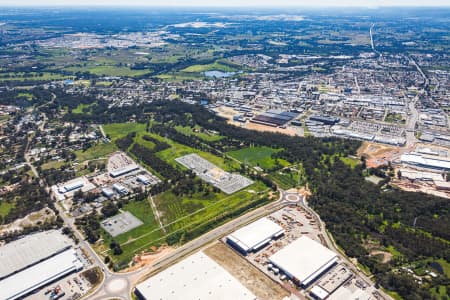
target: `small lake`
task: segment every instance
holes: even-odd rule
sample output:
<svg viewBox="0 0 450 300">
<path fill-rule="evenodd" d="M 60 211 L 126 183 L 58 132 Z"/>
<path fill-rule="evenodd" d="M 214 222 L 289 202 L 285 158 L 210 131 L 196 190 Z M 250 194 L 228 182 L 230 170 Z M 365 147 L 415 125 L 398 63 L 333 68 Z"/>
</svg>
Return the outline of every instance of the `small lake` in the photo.
<svg viewBox="0 0 450 300">
<path fill-rule="evenodd" d="M 224 72 L 216 70 L 213 70 L 209 71 L 205 71 L 204 74 L 207 77 L 223 78 L 230 77 L 236 74 L 236 72 Z"/>
</svg>

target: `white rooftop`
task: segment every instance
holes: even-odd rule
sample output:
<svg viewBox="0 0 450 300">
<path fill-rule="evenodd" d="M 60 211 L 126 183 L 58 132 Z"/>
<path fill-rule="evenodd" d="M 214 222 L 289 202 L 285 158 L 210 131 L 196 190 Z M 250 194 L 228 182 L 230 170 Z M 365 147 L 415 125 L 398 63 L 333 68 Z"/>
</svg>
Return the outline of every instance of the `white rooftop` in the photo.
<svg viewBox="0 0 450 300">
<path fill-rule="evenodd" d="M 274 264 L 284 271 L 288 275 L 296 279 L 303 285 L 307 285 L 312 282 L 315 278 L 337 261 L 337 254 L 315 241 L 306 236 L 302 236 L 273 255 L 268 259 Z"/>
<path fill-rule="evenodd" d="M 228 236 L 227 238 L 237 245 L 243 250 L 247 252 L 257 248 L 261 245 L 266 243 L 275 236 L 281 235 L 285 231 L 282 227 L 267 218 L 262 218 L 244 227 L 239 229 Z"/>
<path fill-rule="evenodd" d="M 372 299 L 371 295 L 365 291 L 360 289 L 358 289 L 354 291 L 349 290 L 348 288 L 342 287 L 338 289 L 326 300 L 368 300 Z"/>
<path fill-rule="evenodd" d="M 450 161 L 440 158 L 432 158 L 424 156 L 419 154 L 411 153 L 406 153 L 401 156 L 401 162 L 416 165 L 418 165 L 440 169 L 445 169 L 450 170 Z"/>
<path fill-rule="evenodd" d="M 217 263 L 202 252 L 197 252 L 176 264 L 148 279 L 135 287 L 146 300 L 177 300 L 181 299 L 186 300 L 202 300 L 206 299 L 225 300 L 231 299 L 236 300 L 255 300 L 257 297 Z"/>
<path fill-rule="evenodd" d="M 1 247 L 0 248 L 0 279 L 7 276 L 32 264 L 36 263 L 46 258 L 72 246 L 71 240 L 66 236 L 55 230 L 53 230 L 32 234 L 18 240 L 9 243 Z"/>
<path fill-rule="evenodd" d="M 317 285 L 313 287 L 310 292 L 318 299 L 324 299 L 330 294 L 319 286 Z"/>
<path fill-rule="evenodd" d="M 10 300 L 17 299 L 26 294 L 53 281 L 81 268 L 82 264 L 75 255 L 75 249 L 68 249 L 68 250 L 41 262 L 18 273 L 4 279 L 0 281 L 0 299 Z"/>
</svg>

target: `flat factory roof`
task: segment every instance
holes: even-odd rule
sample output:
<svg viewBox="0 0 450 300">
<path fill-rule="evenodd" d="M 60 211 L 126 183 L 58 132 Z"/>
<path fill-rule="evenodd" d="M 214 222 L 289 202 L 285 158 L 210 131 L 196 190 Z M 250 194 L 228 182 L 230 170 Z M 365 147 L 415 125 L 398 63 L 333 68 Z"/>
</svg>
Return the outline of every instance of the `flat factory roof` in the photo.
<svg viewBox="0 0 450 300">
<path fill-rule="evenodd" d="M 115 177 L 117 177 L 128 173 L 136 170 L 140 168 L 138 167 L 140 166 L 133 164 L 122 168 L 110 171 L 110 176 Z"/>
<path fill-rule="evenodd" d="M 147 300 L 157 299 L 172 300 L 182 299 L 187 300 L 200 300 L 207 299 L 226 300 L 230 299 L 237 300 L 255 300 L 257 297 L 217 263 L 202 252 L 197 252 L 176 264 L 148 279 L 136 287 L 137 291 Z"/>
<path fill-rule="evenodd" d="M 52 230 L 33 234 L 32 234 L 18 240 L 9 243 L 1 247 L 0 248 L 0 278 L 3 278 L 51 256 L 72 246 L 70 239 L 56 230 Z"/>
<path fill-rule="evenodd" d="M 11 300 L 17 299 L 43 286 L 72 272 L 82 268 L 82 264 L 75 255 L 75 249 L 69 249 L 61 253 L 24 270 L 5 279 L 0 281 L 0 299 Z"/>
<path fill-rule="evenodd" d="M 273 255 L 269 259 L 272 263 L 280 268 L 288 275 L 298 280 L 303 285 L 307 285 L 313 281 L 320 274 L 334 264 L 337 260 L 337 254 L 306 236 L 302 236 Z"/>
<path fill-rule="evenodd" d="M 347 288 L 343 287 L 338 288 L 333 294 L 326 299 L 331 300 L 369 300 L 371 299 L 371 295 L 365 291 L 360 289 L 355 289 L 357 290 L 352 291 Z"/>
<path fill-rule="evenodd" d="M 280 226 L 267 218 L 262 218 L 244 227 L 239 229 L 228 236 L 227 239 L 229 240 L 244 251 L 247 252 L 258 249 L 263 245 L 270 241 L 274 237 L 279 236 L 284 233 L 284 229 Z"/>
<path fill-rule="evenodd" d="M 433 168 L 450 170 L 450 161 L 440 158 L 430 158 L 419 154 L 411 153 L 406 153 L 408 154 L 403 154 L 401 157 L 401 162 L 416 165 Z"/>
</svg>

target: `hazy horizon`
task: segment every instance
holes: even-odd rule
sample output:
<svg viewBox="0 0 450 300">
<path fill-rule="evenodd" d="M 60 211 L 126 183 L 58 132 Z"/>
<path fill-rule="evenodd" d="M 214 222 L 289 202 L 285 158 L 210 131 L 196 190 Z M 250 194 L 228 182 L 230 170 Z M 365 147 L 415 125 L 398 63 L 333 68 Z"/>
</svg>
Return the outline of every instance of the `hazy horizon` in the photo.
<svg viewBox="0 0 450 300">
<path fill-rule="evenodd" d="M 127 1 L 121 0 L 100 0 L 94 1 L 82 0 L 76 1 L 62 0 L 58 1 L 50 0 L 33 1 L 27 0 L 0 0 L 0 6 L 23 7 L 33 7 L 50 6 L 57 7 L 61 6 L 72 7 L 112 7 L 116 6 L 123 7 L 203 7 L 271 7 L 275 8 L 284 7 L 357 7 L 366 8 L 389 7 L 450 7 L 450 2 L 441 0 L 432 0 L 428 1 L 420 0 L 395 0 L 391 1 L 387 0 L 369 0 L 364 2 L 353 0 L 345 0 L 341 1 L 331 0 L 325 0 L 318 3 L 311 4 L 311 1 L 299 0 L 300 1 L 284 0 L 275 1 L 273 0 L 250 0 L 246 1 L 234 0 L 221 0 L 212 2 L 204 0 L 187 0 L 183 1 L 177 0 L 168 0 L 163 2 L 152 0 L 148 1 L 142 0 L 131 0 Z"/>
</svg>

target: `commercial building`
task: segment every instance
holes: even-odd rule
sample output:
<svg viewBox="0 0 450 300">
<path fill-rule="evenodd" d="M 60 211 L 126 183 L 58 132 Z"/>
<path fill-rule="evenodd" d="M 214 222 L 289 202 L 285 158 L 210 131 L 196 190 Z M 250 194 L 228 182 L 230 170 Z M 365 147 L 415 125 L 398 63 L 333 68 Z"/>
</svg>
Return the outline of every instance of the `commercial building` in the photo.
<svg viewBox="0 0 450 300">
<path fill-rule="evenodd" d="M 111 188 L 107 187 L 103 188 L 102 189 L 102 193 L 105 197 L 110 198 L 114 196 L 114 192 Z"/>
<path fill-rule="evenodd" d="M 65 193 L 79 189 L 83 187 L 84 185 L 84 181 L 82 180 L 77 180 L 72 182 L 71 182 L 59 188 L 58 191 L 61 193 Z"/>
<path fill-rule="evenodd" d="M 272 264 L 280 269 L 283 273 L 300 286 L 307 286 L 315 280 L 320 275 L 326 271 L 338 261 L 337 254 L 306 236 L 302 236 L 270 257 L 269 260 Z"/>
<path fill-rule="evenodd" d="M 329 116 L 317 115 L 313 115 L 308 119 L 310 120 L 322 123 L 328 125 L 334 125 L 340 122 L 340 118 Z"/>
<path fill-rule="evenodd" d="M 113 178 L 121 176 L 137 170 L 139 169 L 139 166 L 134 164 L 126 167 L 114 170 L 109 173 L 112 178 L 113 176 Z"/>
<path fill-rule="evenodd" d="M 69 249 L 35 265 L 30 267 L 16 274 L 6 278 L 0 281 L 0 299 L 11 300 L 18 299 L 36 290 L 71 273 L 82 269 L 83 266 L 81 262 L 77 257 L 74 249 Z"/>
<path fill-rule="evenodd" d="M 113 189 L 118 192 L 118 193 L 122 195 L 127 194 L 128 194 L 128 189 L 123 186 L 123 185 L 116 183 L 114 184 L 113 185 Z"/>
<path fill-rule="evenodd" d="M 176 300 L 180 299 L 189 300 L 207 300 L 205 299 L 226 300 L 230 299 L 237 300 L 256 300 L 256 296 L 245 287 L 222 267 L 212 259 L 202 252 L 198 252 L 192 255 L 141 283 L 136 286 L 135 293 L 139 299 L 144 300 L 158 299 L 171 300 Z"/>
<path fill-rule="evenodd" d="M 138 175 L 137 177 L 137 181 L 143 183 L 141 184 L 147 185 L 151 183 L 150 179 L 147 176 L 143 175 Z"/>
<path fill-rule="evenodd" d="M 0 247 L 0 280 L 10 276 L 28 267 L 36 264 L 54 255 L 62 252 L 68 249 L 72 246 L 72 243 L 68 237 L 60 233 L 59 231 L 52 230 L 28 235 L 27 237 L 14 241 Z"/>
<path fill-rule="evenodd" d="M 275 126 L 280 126 L 284 125 L 296 117 L 298 114 L 294 112 L 289 112 L 277 110 L 269 110 L 266 112 L 258 115 L 254 117 L 251 121 L 252 122 L 267 125 L 277 127 Z"/>
<path fill-rule="evenodd" d="M 274 222 L 266 218 L 262 218 L 244 227 L 239 229 L 228 236 L 227 237 L 227 243 L 234 247 L 236 249 L 243 254 L 258 250 L 267 244 L 273 239 L 280 237 L 284 234 L 284 229 Z"/>
<path fill-rule="evenodd" d="M 328 297 L 327 300 L 368 300 L 373 299 L 370 294 L 365 291 L 360 289 L 352 290 L 349 289 L 344 287 L 341 287 Z"/>
<path fill-rule="evenodd" d="M 19 299 L 36 290 L 71 273 L 82 269 L 83 265 L 76 255 L 76 251 L 71 247 L 71 243 L 69 239 L 57 231 L 51 231 L 31 235 L 22 239 L 15 241 L 0 247 L 0 267 L 2 276 L 0 280 L 0 299 L 11 300 Z"/>
<path fill-rule="evenodd" d="M 434 157 L 429 157 L 413 152 L 409 153 L 401 155 L 401 161 L 402 163 L 423 168 L 433 169 L 441 171 L 450 171 L 450 161 L 442 158 Z"/>
</svg>

